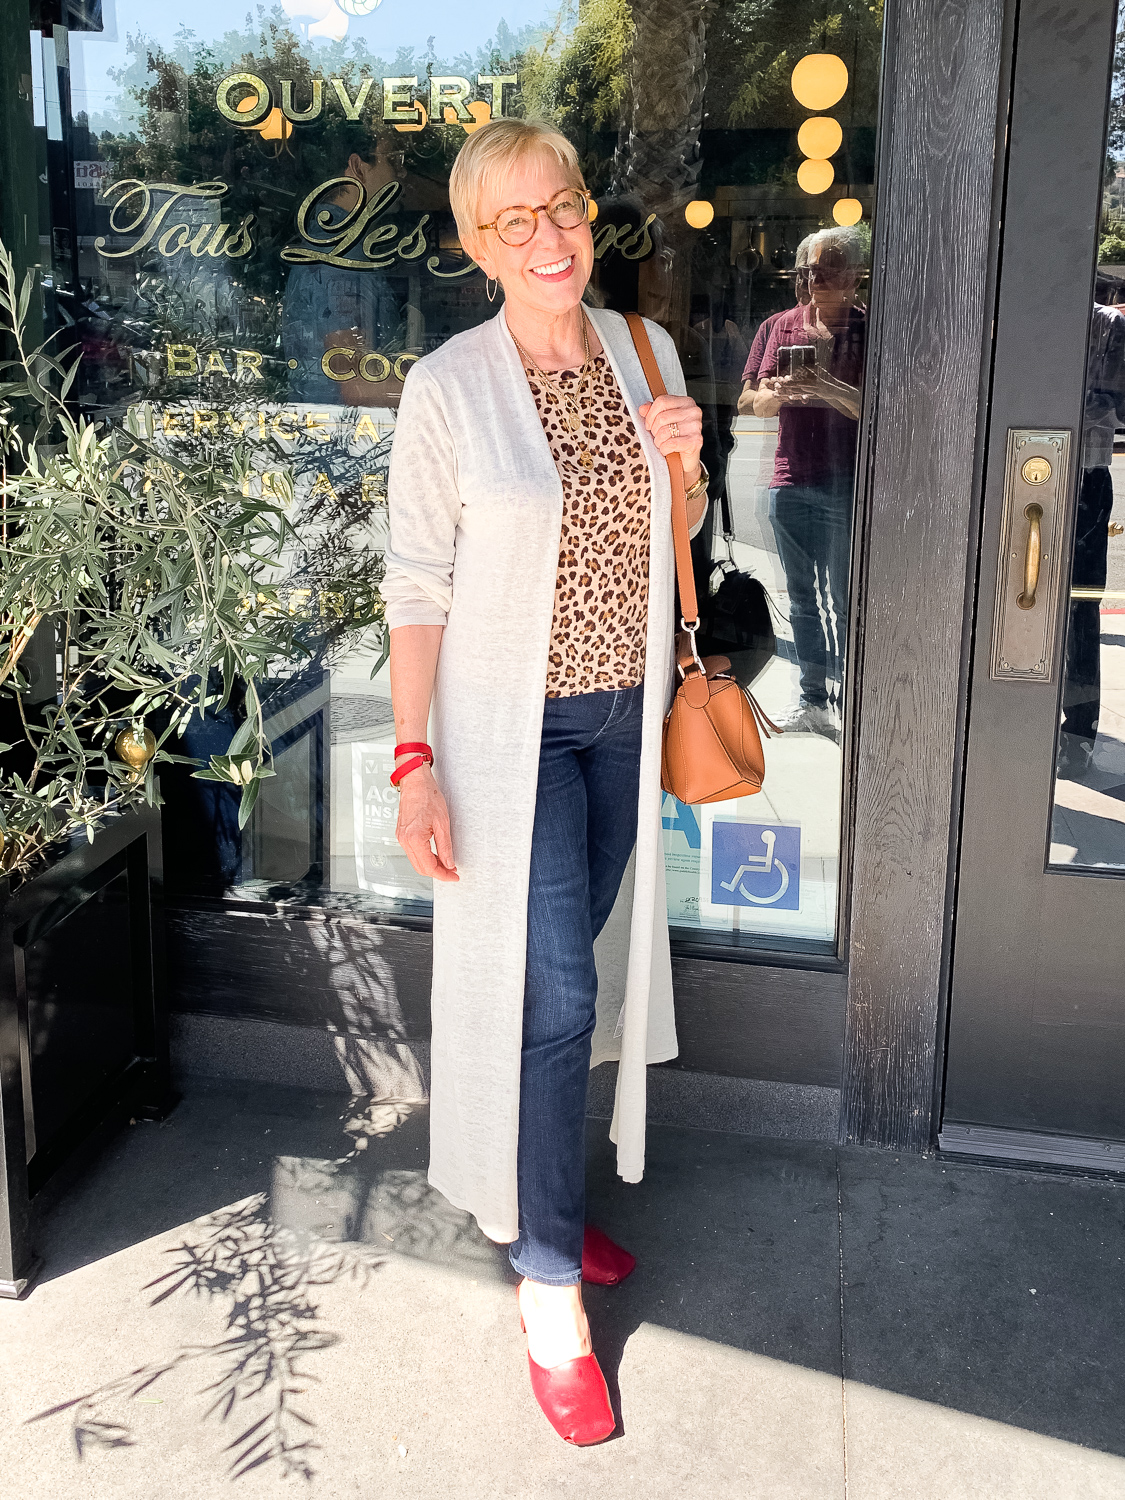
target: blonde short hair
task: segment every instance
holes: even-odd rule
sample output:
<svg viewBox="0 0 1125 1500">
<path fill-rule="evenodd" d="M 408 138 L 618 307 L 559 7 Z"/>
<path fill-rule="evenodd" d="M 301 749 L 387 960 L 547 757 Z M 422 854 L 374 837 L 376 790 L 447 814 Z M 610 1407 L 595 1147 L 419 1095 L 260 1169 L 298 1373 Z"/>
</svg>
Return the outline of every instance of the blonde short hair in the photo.
<svg viewBox="0 0 1125 1500">
<path fill-rule="evenodd" d="M 562 167 L 569 187 L 585 190 L 585 185 L 574 146 L 549 121 L 506 117 L 490 121 L 468 136 L 454 163 L 449 179 L 449 195 L 462 246 L 473 255 L 483 239 L 477 229 L 480 219 L 480 206 L 486 195 L 500 184 L 518 163 L 528 157 L 553 158 Z"/>
</svg>

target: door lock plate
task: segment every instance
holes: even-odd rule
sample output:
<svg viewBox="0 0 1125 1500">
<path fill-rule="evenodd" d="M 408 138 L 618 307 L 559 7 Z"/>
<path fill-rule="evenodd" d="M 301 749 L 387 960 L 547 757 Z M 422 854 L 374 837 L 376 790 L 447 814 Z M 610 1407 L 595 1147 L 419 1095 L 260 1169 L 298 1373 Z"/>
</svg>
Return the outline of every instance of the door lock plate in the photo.
<svg viewBox="0 0 1125 1500">
<path fill-rule="evenodd" d="M 1067 430 L 1010 429 L 1008 433 L 1004 501 L 990 670 L 992 680 L 1052 681 L 1058 614 L 1058 588 L 1062 577 L 1065 500 L 1071 435 Z"/>
</svg>

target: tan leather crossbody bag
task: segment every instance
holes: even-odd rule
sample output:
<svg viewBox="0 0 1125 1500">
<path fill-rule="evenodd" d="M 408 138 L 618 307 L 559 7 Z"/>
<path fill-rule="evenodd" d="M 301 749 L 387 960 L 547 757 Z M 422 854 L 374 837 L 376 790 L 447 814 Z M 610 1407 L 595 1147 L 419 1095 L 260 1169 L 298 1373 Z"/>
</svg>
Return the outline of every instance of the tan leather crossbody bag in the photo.
<svg viewBox="0 0 1125 1500">
<path fill-rule="evenodd" d="M 695 638 L 699 620 L 688 527 L 682 463 L 677 453 L 667 456 L 672 492 L 671 514 L 682 629 L 676 637 L 677 688 L 663 728 L 662 786 L 687 805 L 727 800 L 759 792 L 764 779 L 765 767 L 761 733 L 778 732 L 750 694 L 734 679 L 727 656 L 698 657 Z M 667 393 L 642 318 L 636 313 L 625 314 L 636 350 L 653 398 Z"/>
</svg>

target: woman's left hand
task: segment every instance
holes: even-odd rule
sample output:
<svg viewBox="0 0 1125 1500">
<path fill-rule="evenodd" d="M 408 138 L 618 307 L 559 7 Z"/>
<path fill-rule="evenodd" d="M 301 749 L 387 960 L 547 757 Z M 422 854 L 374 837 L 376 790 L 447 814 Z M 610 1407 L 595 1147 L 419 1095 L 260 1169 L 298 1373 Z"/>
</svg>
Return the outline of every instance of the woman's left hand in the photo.
<svg viewBox="0 0 1125 1500">
<path fill-rule="evenodd" d="M 683 466 L 686 484 L 689 488 L 700 474 L 700 453 L 702 445 L 702 412 L 697 403 L 689 397 L 665 394 L 638 407 L 638 412 L 661 454 L 666 457 L 672 453 L 679 453 Z"/>
</svg>

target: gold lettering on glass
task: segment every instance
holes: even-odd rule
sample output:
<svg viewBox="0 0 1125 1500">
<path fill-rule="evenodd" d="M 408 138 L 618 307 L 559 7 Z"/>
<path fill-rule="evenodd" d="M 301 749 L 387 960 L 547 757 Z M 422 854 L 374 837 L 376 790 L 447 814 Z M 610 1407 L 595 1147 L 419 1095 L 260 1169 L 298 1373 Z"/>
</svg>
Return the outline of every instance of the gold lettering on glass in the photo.
<svg viewBox="0 0 1125 1500">
<path fill-rule="evenodd" d="M 362 379 L 375 383 L 383 382 L 390 378 L 391 372 L 391 363 L 384 355 L 374 352 L 369 352 L 363 356 L 359 364 L 359 374 Z"/>
<path fill-rule="evenodd" d="M 491 114 L 494 119 L 503 116 L 503 89 L 505 85 L 515 86 L 519 80 L 516 74 L 504 75 L 491 75 L 479 74 L 477 80 L 479 88 L 489 84 L 491 91 Z"/>
<path fill-rule="evenodd" d="M 188 250 L 195 259 L 205 255 L 235 259 L 248 255 L 254 249 L 252 232 L 257 219 L 253 213 L 246 214 L 231 233 L 224 224 L 200 226 L 175 221 L 174 209 L 188 200 L 220 201 L 230 191 L 226 183 L 213 181 L 187 186 L 162 182 L 146 183 L 138 179 L 122 179 L 105 189 L 102 200 L 110 204 L 110 230 L 116 236 L 127 237 L 135 234 L 139 237 L 124 249 L 110 250 L 106 236 L 98 236 L 94 242 L 95 251 L 104 259 L 122 259 L 140 253 L 153 244 L 162 256 L 171 257 Z M 167 195 L 161 203 L 156 201 L 158 195 Z"/>
<path fill-rule="evenodd" d="M 476 272 L 478 268 L 475 261 L 470 261 L 464 266 L 452 271 L 444 271 L 440 269 L 441 264 L 440 259 L 437 255 L 431 255 L 426 262 L 426 267 L 429 272 L 438 279 L 449 280 L 462 278 Z"/>
<path fill-rule="evenodd" d="M 472 122 L 473 118 L 466 106 L 466 101 L 473 89 L 467 78 L 455 75 L 445 76 L 433 75 L 430 79 L 430 99 L 429 112 L 431 120 L 440 121 L 445 119 L 443 111 L 444 107 L 453 107 L 454 119 L 446 123 Z"/>
<path fill-rule="evenodd" d="M 355 350 L 344 347 L 333 347 L 326 351 L 321 360 L 321 370 L 330 379 L 336 382 L 344 382 L 355 378 L 356 372 L 354 368 L 341 372 L 336 370 L 333 366 L 333 361 L 336 356 L 353 357 Z"/>
<path fill-rule="evenodd" d="M 309 193 L 297 210 L 296 229 L 305 245 L 291 246 L 281 250 L 281 259 L 292 264 L 325 264 L 352 269 L 365 269 L 363 263 L 346 257 L 346 253 L 364 234 L 368 226 L 401 192 L 401 183 L 395 182 L 384 184 L 369 201 L 363 186 L 350 177 L 336 177 L 326 181 Z M 332 210 L 339 207 L 336 200 L 345 188 L 357 197 L 354 206 L 338 217 Z"/>
<path fill-rule="evenodd" d="M 221 224 L 215 229 L 205 253 L 214 258 L 220 258 L 225 252 L 225 246 L 230 235 L 229 225 Z"/>
<path fill-rule="evenodd" d="M 594 253 L 596 259 L 600 259 L 611 249 L 617 248 L 625 259 L 642 260 L 653 252 L 653 242 L 649 231 L 656 214 L 650 214 L 640 226 L 625 224 L 620 226 L 608 225 L 594 232 Z"/>
<path fill-rule="evenodd" d="M 475 89 L 468 78 L 458 75 L 431 76 L 422 85 L 429 107 L 416 94 L 419 83 L 417 75 L 382 79 L 382 118 L 402 130 L 422 130 L 432 118 L 436 123 L 452 123 L 475 129 L 487 119 L 503 117 L 504 87 L 518 85 L 518 74 L 495 75 L 479 73 Z M 312 96 L 308 109 L 297 110 L 294 100 L 295 79 L 280 79 L 281 112 L 290 122 L 303 123 L 320 117 L 325 103 L 325 85 L 349 122 L 361 119 L 378 81 L 374 77 L 363 78 L 353 99 L 345 78 L 311 79 Z M 228 75 L 217 84 L 215 102 L 220 115 L 241 128 L 254 128 L 268 118 L 273 103 L 269 85 L 256 74 L 241 72 Z M 485 103 L 469 104 L 474 92 L 485 97 Z"/>
<path fill-rule="evenodd" d="M 216 96 L 216 105 L 220 113 L 230 121 L 241 126 L 252 126 L 263 120 L 269 111 L 271 104 L 270 92 L 265 82 L 256 75 L 249 73 L 235 73 L 224 78 L 218 85 Z M 237 86 L 249 87 L 257 94 L 257 101 L 250 110 L 241 111 L 229 101 L 231 93 Z"/>
<path fill-rule="evenodd" d="M 256 351 L 236 349 L 235 353 L 236 361 L 236 378 L 241 378 L 245 375 L 252 379 L 260 380 L 264 378 L 261 372 L 262 354 Z"/>
<path fill-rule="evenodd" d="M 171 227 L 162 234 L 157 241 L 157 248 L 160 254 L 167 258 L 177 254 L 186 247 L 190 238 L 190 227 L 185 224 L 178 224 Z"/>
<path fill-rule="evenodd" d="M 413 90 L 417 87 L 418 79 L 414 77 L 383 78 L 383 117 L 385 121 L 421 125 L 425 123 L 422 108 L 413 100 Z"/>
<path fill-rule="evenodd" d="M 416 227 L 401 239 L 396 247 L 396 254 L 399 259 L 407 261 L 420 258 L 427 251 L 427 242 L 424 228 L 431 218 L 430 214 L 426 213 L 421 216 Z"/>
<path fill-rule="evenodd" d="M 372 77 L 363 81 L 354 100 L 349 97 L 344 81 L 338 77 L 330 80 L 332 89 L 344 110 L 345 116 L 349 121 L 358 121 L 364 108 L 375 81 Z"/>
<path fill-rule="evenodd" d="M 142 403 L 129 408 L 127 416 L 128 430 L 138 435 L 153 435 L 159 425 L 165 435 L 180 438 L 187 436 L 190 429 L 217 433 L 220 427 L 237 437 L 252 436 L 255 416 L 258 440 L 264 444 L 277 437 L 291 441 L 302 437 L 302 422 L 305 431 L 319 440 L 341 439 L 351 446 L 365 441 L 377 446 L 393 433 L 393 422 L 376 422 L 369 411 L 361 410 L 353 426 L 351 415 L 339 416 L 330 411 L 302 411 L 287 407 L 226 409 Z M 393 356 L 372 353 L 365 357 L 381 363 L 367 378 L 383 380 L 393 375 L 400 381 L 420 356 L 407 353 Z M 367 477 L 371 484 L 385 489 L 385 473 Z M 165 348 L 180 351 L 192 347 L 179 345 Z M 332 378 L 356 378 L 354 374 L 343 377 L 338 374 Z"/>
<path fill-rule="evenodd" d="M 302 243 L 291 245 L 281 251 L 281 259 L 290 264 L 325 264 L 355 271 L 388 269 L 397 260 L 409 262 L 422 259 L 428 248 L 426 230 L 432 216 L 423 213 L 416 226 L 400 236 L 400 227 L 392 221 L 377 225 L 374 221 L 399 197 L 403 187 L 398 181 L 385 184 L 369 199 L 363 186 L 350 177 L 335 177 L 317 186 L 297 209 L 296 229 Z M 453 272 L 442 272 L 439 256 L 431 255 L 425 265 L 432 275 L 448 280 L 472 274 L 478 269 L 472 260 Z M 356 201 L 346 211 L 338 200 L 345 191 Z M 348 253 L 358 246 L 358 254 Z"/>
<path fill-rule="evenodd" d="M 295 108 L 293 96 L 294 88 L 294 79 L 280 79 L 281 107 L 284 117 L 296 123 L 307 122 L 319 117 L 323 106 L 323 80 L 317 79 L 312 80 L 312 102 L 307 109 L 300 111 Z"/>
<path fill-rule="evenodd" d="M 167 376 L 171 378 L 196 375 L 198 371 L 197 353 L 193 346 L 179 344 L 173 345 L 166 345 Z M 166 425 L 165 431 L 169 430 Z"/>
<path fill-rule="evenodd" d="M 250 254 L 254 247 L 252 235 L 252 230 L 257 221 L 255 214 L 249 213 L 244 216 L 224 247 L 223 253 L 229 258 L 235 259 L 244 257 Z"/>
</svg>

